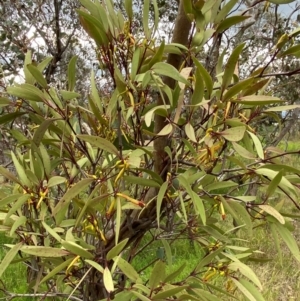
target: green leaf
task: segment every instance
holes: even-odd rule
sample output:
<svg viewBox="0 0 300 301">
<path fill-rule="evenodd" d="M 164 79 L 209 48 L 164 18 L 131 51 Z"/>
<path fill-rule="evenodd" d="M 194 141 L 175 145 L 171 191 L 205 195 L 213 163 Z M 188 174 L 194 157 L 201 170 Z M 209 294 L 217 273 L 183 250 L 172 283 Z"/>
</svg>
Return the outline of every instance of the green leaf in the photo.
<svg viewBox="0 0 300 301">
<path fill-rule="evenodd" d="M 207 70 L 203 67 L 203 66 L 197 59 L 193 57 L 193 61 L 195 64 L 197 68 L 197 69 L 201 75 L 205 84 L 206 88 L 207 91 L 205 92 L 206 96 L 206 99 L 210 99 L 211 98 L 211 94 L 213 90 L 213 82 L 211 77 Z M 197 82 L 197 71 L 196 73 L 196 84 Z M 198 90 L 196 88 L 194 93 Z"/>
<path fill-rule="evenodd" d="M 267 189 L 266 193 L 266 197 L 269 198 L 274 194 L 282 179 L 283 173 L 282 171 L 279 171 L 277 175 L 272 179 Z"/>
<path fill-rule="evenodd" d="M 108 268 L 109 267 L 105 267 L 103 274 L 103 280 L 104 286 L 107 292 L 110 293 L 114 291 L 114 286 L 112 277 L 111 273 Z"/>
<path fill-rule="evenodd" d="M 81 94 L 77 93 L 78 92 L 63 90 L 59 90 L 60 93 L 62 97 L 65 101 L 67 101 L 71 100 L 75 98 L 81 97 Z"/>
<path fill-rule="evenodd" d="M 74 242 L 70 241 L 62 241 L 61 243 L 64 248 L 68 251 L 83 258 L 90 259 L 94 258 L 93 257 L 93 255 L 83 248 Z"/>
<path fill-rule="evenodd" d="M 99 271 L 99 272 L 104 273 L 104 269 L 101 265 L 96 262 L 91 260 L 85 259 L 85 263 L 86 262 L 90 265 L 92 266 Z"/>
<path fill-rule="evenodd" d="M 15 174 L 13 174 L 6 169 L 4 167 L 0 166 L 0 174 L 1 174 L 6 178 L 15 183 L 20 184 L 22 183 L 13 175 Z"/>
<path fill-rule="evenodd" d="M 109 141 L 103 138 L 97 136 L 83 135 L 77 135 L 78 138 L 87 142 L 101 149 L 117 156 L 118 158 L 119 156 L 119 152 L 117 148 Z"/>
<path fill-rule="evenodd" d="M 59 201 L 53 210 L 52 214 L 54 216 L 63 209 L 70 203 L 72 199 L 80 193 L 91 184 L 94 180 L 94 179 L 85 178 L 87 179 L 83 179 L 77 183 L 67 191 L 64 195 Z"/>
<path fill-rule="evenodd" d="M 99 47 L 105 46 L 108 44 L 109 40 L 104 28 L 105 24 L 107 25 L 108 22 L 103 22 L 99 21 L 102 19 L 98 19 L 90 15 L 82 10 L 76 10 L 79 15 L 80 22 L 84 29 L 89 35 L 96 43 Z M 104 20 L 103 17 L 102 20 Z"/>
<path fill-rule="evenodd" d="M 47 82 L 42 73 L 36 66 L 32 64 L 29 64 L 26 66 L 28 70 L 29 70 L 32 75 L 40 85 L 42 87 L 45 89 L 48 87 Z"/>
<path fill-rule="evenodd" d="M 149 280 L 149 286 L 151 290 L 154 290 L 165 277 L 165 272 L 166 268 L 165 263 L 160 260 L 158 260 L 155 264 L 150 275 Z"/>
<path fill-rule="evenodd" d="M 28 63 L 29 64 L 32 64 L 32 54 L 30 50 L 28 50 L 25 55 L 24 65 L 23 69 L 25 77 L 25 81 L 26 83 L 34 85 L 35 84 L 35 80 L 34 78 L 27 68 Z"/>
<path fill-rule="evenodd" d="M 143 9 L 143 16 L 142 21 L 145 35 L 146 39 L 150 39 L 150 35 L 149 24 L 148 25 L 149 19 L 149 15 L 150 1 L 148 0 L 144 0 Z"/>
<path fill-rule="evenodd" d="M 206 186 L 205 185 L 205 190 L 209 192 L 214 190 L 227 188 L 234 187 L 238 186 L 238 184 L 234 182 L 229 180 L 230 181 L 227 181 L 215 182 Z"/>
<path fill-rule="evenodd" d="M 45 230 L 54 238 L 59 242 L 63 241 L 62 240 L 58 233 L 47 224 L 46 222 L 42 221 L 42 224 Z"/>
<path fill-rule="evenodd" d="M 179 175 L 178 178 L 180 185 L 182 185 L 185 189 L 188 194 L 191 198 L 193 202 L 194 206 L 195 210 L 196 208 L 196 213 L 199 214 L 200 217 L 204 226 L 206 223 L 206 218 L 205 209 L 203 203 L 203 202 L 199 196 L 193 191 L 189 183 L 186 178 L 182 175 Z"/>
<path fill-rule="evenodd" d="M 148 298 L 140 293 L 133 290 L 131 290 L 132 294 L 135 295 L 138 299 L 136 300 L 143 301 L 150 301 L 152 300 Z"/>
<path fill-rule="evenodd" d="M 285 101 L 280 99 L 279 98 L 265 95 L 249 95 L 251 96 L 247 96 L 241 97 L 237 99 L 231 100 L 231 102 L 243 104 L 248 105 L 266 105 L 283 102 Z"/>
<path fill-rule="evenodd" d="M 216 17 L 214 22 L 217 24 L 221 22 L 231 11 L 234 6 L 235 6 L 238 1 L 239 0 L 231 0 L 226 3 L 225 2 L 223 6 Z"/>
<path fill-rule="evenodd" d="M 46 57 L 44 60 L 37 65 L 37 69 L 42 73 L 49 64 L 52 61 L 53 57 Z"/>
<path fill-rule="evenodd" d="M 35 132 L 33 136 L 33 142 L 37 145 L 35 146 L 39 146 L 42 140 L 43 139 L 46 132 L 49 127 L 54 121 L 59 120 L 58 118 L 56 119 L 47 119 L 42 122 Z"/>
<path fill-rule="evenodd" d="M 289 182 L 285 176 L 282 176 L 282 178 L 279 184 L 279 187 L 288 192 L 293 192 L 296 197 L 297 197 L 297 194 L 293 185 Z M 263 167 L 255 170 L 255 173 L 262 175 L 270 179 L 271 180 L 275 178 L 275 177 L 278 173 L 275 171 Z"/>
<path fill-rule="evenodd" d="M 77 56 L 73 56 L 70 61 L 68 65 L 68 89 L 69 91 L 73 91 L 75 87 L 76 79 L 76 68 Z"/>
<path fill-rule="evenodd" d="M 141 50 L 142 49 L 138 47 L 138 49 L 137 47 L 133 54 L 132 60 L 131 73 L 131 79 L 134 80 L 138 71 L 139 66 L 140 62 Z"/>
<path fill-rule="evenodd" d="M 127 238 L 115 246 L 108 252 L 106 256 L 106 260 L 110 260 L 119 255 L 126 245 L 129 239 Z"/>
<path fill-rule="evenodd" d="M 259 157 L 259 158 L 264 159 L 264 151 L 261 143 L 257 136 L 249 131 L 247 131 L 248 133 L 251 137 L 254 143 L 257 153 Z"/>
<path fill-rule="evenodd" d="M 285 106 L 281 106 L 271 107 L 263 111 L 266 112 L 279 112 L 291 110 L 298 108 L 300 108 L 300 105 L 287 105 Z"/>
<path fill-rule="evenodd" d="M 240 291 L 250 300 L 248 301 L 257 301 L 256 299 L 248 289 L 240 282 L 234 278 L 232 277 L 231 279 L 235 284 Z"/>
<path fill-rule="evenodd" d="M 115 228 L 115 244 L 117 244 L 119 240 L 119 236 L 121 228 L 121 224 L 122 212 L 121 202 L 119 197 L 117 197 L 116 200 L 116 211 Z"/>
<path fill-rule="evenodd" d="M 182 76 L 180 74 L 176 68 L 169 64 L 164 62 L 158 62 L 152 66 L 152 71 L 160 75 L 167 76 L 175 80 L 183 83 L 189 86 L 189 82 Z"/>
<path fill-rule="evenodd" d="M 164 280 L 163 279 L 164 283 L 167 283 L 173 281 L 177 276 L 181 275 L 182 271 L 185 269 L 186 265 L 186 263 L 183 263 L 182 265 L 173 272 L 166 276 Z"/>
<path fill-rule="evenodd" d="M 256 157 L 256 156 L 240 145 L 234 142 L 232 142 L 232 145 L 235 151 L 242 157 L 248 159 L 255 159 Z"/>
<path fill-rule="evenodd" d="M 228 86 L 231 83 L 235 68 L 239 59 L 239 55 L 240 55 L 245 45 L 245 43 L 241 43 L 243 44 L 238 45 L 232 52 L 225 66 L 224 75 L 223 74 L 222 90 L 224 91 Z"/>
<path fill-rule="evenodd" d="M 256 301 L 265 301 L 264 297 L 262 295 L 257 289 L 254 285 L 245 279 L 239 279 L 239 281 L 252 295 L 253 296 L 254 296 Z"/>
<path fill-rule="evenodd" d="M 258 205 L 259 208 L 263 210 L 267 213 L 271 215 L 276 219 L 282 224 L 285 224 L 285 220 L 283 216 L 274 208 L 268 205 Z"/>
<path fill-rule="evenodd" d="M 224 95 L 222 99 L 224 101 L 230 101 L 232 97 L 233 97 L 246 88 L 248 88 L 255 80 L 255 78 L 249 78 L 244 80 L 243 80 L 239 82 L 230 88 L 229 89 Z"/>
<path fill-rule="evenodd" d="M 49 188 L 66 182 L 66 178 L 59 176 L 54 176 L 50 178 L 48 182 L 47 187 L 49 187 Z"/>
<path fill-rule="evenodd" d="M 202 271 L 204 267 L 205 267 L 214 261 L 217 256 L 223 251 L 225 247 L 221 247 L 216 250 L 208 254 L 207 256 L 203 257 L 195 269 L 195 273 L 198 273 Z"/>
<path fill-rule="evenodd" d="M 11 103 L 10 99 L 4 97 L 0 97 L 0 108 L 3 107 L 4 107 L 11 104 L 12 102 Z M 5 115 L 7 115 L 6 113 Z"/>
<path fill-rule="evenodd" d="M 117 262 L 117 264 L 121 271 L 131 280 L 135 283 L 140 279 L 139 275 L 136 271 L 132 266 L 131 264 L 130 264 L 122 258 L 112 259 Z"/>
<path fill-rule="evenodd" d="M 288 4 L 293 2 L 296 0 L 269 0 L 269 2 L 277 5 L 286 4 Z"/>
<path fill-rule="evenodd" d="M 31 187 L 32 185 L 32 184 L 29 180 L 23 167 L 18 160 L 13 152 L 11 150 L 11 154 L 12 160 L 16 169 L 18 175 L 22 184 L 28 187 Z"/>
<path fill-rule="evenodd" d="M 0 117 L 0 124 L 4 124 L 8 122 L 14 121 L 17 118 L 25 114 L 28 114 L 25 112 L 13 112 L 15 113 L 10 113 L 4 114 L 4 115 Z"/>
<path fill-rule="evenodd" d="M 59 257 L 66 256 L 70 254 L 69 252 L 63 249 L 50 247 L 40 246 L 24 246 L 20 249 L 23 253 L 35 256 L 42 257 Z"/>
<path fill-rule="evenodd" d="M 23 246 L 23 242 L 21 242 L 15 245 L 7 252 L 5 256 L 2 260 L 0 264 L 0 278 L 12 261 L 22 247 Z"/>
<path fill-rule="evenodd" d="M 189 123 L 188 122 L 185 126 L 185 132 L 188 138 L 192 141 L 196 143 L 197 143 L 197 142 L 194 129 L 192 125 Z"/>
<path fill-rule="evenodd" d="M 32 101 L 41 102 L 43 102 L 45 98 L 44 94 L 37 88 L 35 86 L 25 83 L 27 84 L 23 84 L 16 86 L 11 86 L 7 88 L 7 92 L 12 95 L 17 97 L 20 98 Z"/>
<path fill-rule="evenodd" d="M 150 127 L 152 120 L 153 114 L 157 111 L 159 112 L 156 112 L 161 114 L 159 115 L 167 116 L 168 112 L 166 111 L 171 107 L 168 105 L 158 105 L 160 106 L 156 106 L 148 111 L 144 116 L 145 120 L 145 123 L 147 127 Z"/>
<path fill-rule="evenodd" d="M 207 291 L 206 291 L 202 289 L 197 288 L 193 288 L 192 291 L 197 295 L 202 298 L 204 297 L 205 299 L 203 300 L 216 301 L 220 301 L 220 299 L 216 296 Z"/>
<path fill-rule="evenodd" d="M 133 16 L 132 1 L 133 0 L 125 0 L 124 3 L 124 5 L 127 15 L 130 21 L 131 19 L 132 21 Z"/>
<path fill-rule="evenodd" d="M 259 280 L 255 274 L 250 267 L 239 261 L 234 261 L 236 262 L 233 262 L 228 265 L 228 269 L 234 271 L 238 271 L 250 280 L 256 285 L 258 286 L 260 290 L 262 290 L 262 286 Z"/>
<path fill-rule="evenodd" d="M 13 236 L 14 233 L 17 229 L 19 227 L 22 225 L 26 224 L 27 218 L 25 216 L 21 216 L 17 218 L 13 224 L 10 231 L 9 235 L 12 236 Z"/>
<path fill-rule="evenodd" d="M 169 266 L 172 266 L 172 253 L 171 248 L 168 242 L 166 241 L 168 240 L 162 239 L 161 240 L 161 241 L 164 247 L 167 260 Z"/>
<path fill-rule="evenodd" d="M 216 33 L 221 33 L 228 29 L 229 28 L 237 24 L 242 22 L 250 17 L 251 16 L 244 16 L 240 15 L 238 16 L 232 16 L 227 18 L 221 22 L 218 26 L 216 30 Z"/>
<path fill-rule="evenodd" d="M 284 226 L 278 223 L 271 223 L 271 225 L 270 226 L 276 229 L 280 236 L 286 244 L 289 249 L 296 259 L 300 262 L 300 254 L 299 249 L 297 243 L 295 239 L 289 230 Z"/>
<path fill-rule="evenodd" d="M 165 196 L 166 192 L 168 188 L 168 182 L 164 182 L 161 186 L 158 192 L 157 198 L 156 209 L 157 217 L 158 229 L 160 225 L 160 214 L 161 210 L 162 202 Z"/>
<path fill-rule="evenodd" d="M 159 136 L 166 136 L 170 134 L 171 132 L 172 134 L 173 129 L 173 125 L 170 123 L 165 126 L 164 127 L 160 132 L 155 135 Z"/>
<path fill-rule="evenodd" d="M 244 126 L 236 126 L 238 127 L 234 127 L 230 128 L 218 133 L 219 134 L 225 138 L 226 140 L 236 142 L 242 140 L 244 136 L 246 129 L 246 127 Z"/>
<path fill-rule="evenodd" d="M 49 272 L 47 274 L 41 281 L 39 284 L 41 284 L 46 281 L 52 278 L 57 274 L 61 272 L 71 263 L 74 258 L 70 258 L 65 261 L 64 261 Z"/>
<path fill-rule="evenodd" d="M 203 101 L 204 89 L 204 83 L 203 81 L 201 72 L 199 68 L 197 68 L 195 74 L 195 79 L 196 79 L 195 83 L 195 87 L 194 91 L 192 95 L 191 102 L 192 105 L 197 105 Z"/>
<path fill-rule="evenodd" d="M 188 287 L 186 284 L 186 286 L 182 285 L 182 286 L 175 287 L 168 289 L 165 290 L 158 293 L 152 297 L 152 300 L 165 300 L 170 299 L 168 298 L 176 295 Z"/>
<path fill-rule="evenodd" d="M 262 286 L 259 280 L 250 267 L 239 261 L 234 261 L 236 262 L 233 262 L 228 265 L 228 269 L 234 271 L 239 272 L 242 274 L 250 280 L 261 290 L 262 290 Z"/>
<path fill-rule="evenodd" d="M 252 235 L 252 221 L 250 216 L 246 209 L 243 205 L 238 202 L 234 200 L 227 200 L 227 204 L 237 213 L 242 222 L 244 222 L 245 226 L 245 228 L 244 226 L 245 231 L 248 231 L 250 238 Z"/>
</svg>

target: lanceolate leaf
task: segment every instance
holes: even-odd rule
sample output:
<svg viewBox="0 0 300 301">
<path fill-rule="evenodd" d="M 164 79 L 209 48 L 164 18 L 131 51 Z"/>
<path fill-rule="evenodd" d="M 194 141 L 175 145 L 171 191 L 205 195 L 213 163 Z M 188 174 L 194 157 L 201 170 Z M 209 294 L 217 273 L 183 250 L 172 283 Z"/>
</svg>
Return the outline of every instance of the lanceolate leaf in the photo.
<svg viewBox="0 0 300 301">
<path fill-rule="evenodd" d="M 259 208 L 263 210 L 267 213 L 271 215 L 278 220 L 281 224 L 285 224 L 285 220 L 283 216 L 274 208 L 272 206 L 266 205 L 258 205 Z"/>
<path fill-rule="evenodd" d="M 188 138 L 192 141 L 196 143 L 197 143 L 197 142 L 194 129 L 192 125 L 189 123 L 188 122 L 185 126 L 185 132 Z"/>
<path fill-rule="evenodd" d="M 258 286 L 260 290 L 262 290 L 262 286 L 259 280 L 255 274 L 251 269 L 250 267 L 239 261 L 235 261 L 237 262 L 233 262 L 228 265 L 228 268 L 233 271 L 238 271 L 250 280 L 256 285 Z"/>
<path fill-rule="evenodd" d="M 70 241 L 62 241 L 61 243 L 64 248 L 70 252 L 83 258 L 90 259 L 94 258 L 93 257 L 93 255 L 89 252 L 74 242 Z"/>
<path fill-rule="evenodd" d="M 2 260 L 0 264 L 0 278 L 2 275 L 13 260 L 15 256 L 16 256 L 18 252 L 21 248 L 23 244 L 21 241 L 20 243 L 19 243 L 15 245 L 7 252 L 5 256 Z"/>
<path fill-rule="evenodd" d="M 118 267 L 119 267 L 124 274 L 131 280 L 136 283 L 139 278 L 139 274 L 136 271 L 132 266 L 131 264 L 130 264 L 122 258 L 118 258 L 114 260 L 118 261 L 117 262 Z"/>
<path fill-rule="evenodd" d="M 50 279 L 56 275 L 56 274 L 61 272 L 64 271 L 65 268 L 72 262 L 73 258 L 70 258 L 68 259 L 54 268 L 54 269 L 50 271 L 52 272 L 47 273 L 47 275 L 41 280 L 40 284 Z"/>
<path fill-rule="evenodd" d="M 231 55 L 228 60 L 227 64 L 225 65 L 225 69 L 223 77 L 222 88 L 223 92 L 226 89 L 231 82 L 234 71 L 236 67 L 237 61 L 238 63 L 239 56 L 243 49 L 245 44 L 241 44 L 234 49 Z"/>
<path fill-rule="evenodd" d="M 175 296 L 182 291 L 187 288 L 189 287 L 187 286 L 182 286 L 175 287 L 162 291 L 158 293 L 152 297 L 152 300 L 167 300 L 167 298 L 169 298 L 173 296 Z"/>
<path fill-rule="evenodd" d="M 300 255 L 299 248 L 295 239 L 291 233 L 286 227 L 281 224 L 277 223 L 271 223 L 271 226 L 276 229 L 282 239 L 286 244 L 289 249 L 296 259 L 300 262 Z"/>
<path fill-rule="evenodd" d="M 103 281 L 105 288 L 106 289 L 108 293 L 110 293 L 114 291 L 114 286 L 112 277 L 111 273 L 108 268 L 109 267 L 105 267 L 103 274 Z"/>
<path fill-rule="evenodd" d="M 283 173 L 282 171 L 279 171 L 277 175 L 272 179 L 268 187 L 266 192 L 266 196 L 269 198 L 274 194 L 280 183 L 282 179 Z"/>
<path fill-rule="evenodd" d="M 70 254 L 70 252 L 66 251 L 67 250 L 57 248 L 41 246 L 23 246 L 21 249 L 21 251 L 27 254 L 40 257 L 59 257 L 66 256 Z"/>
<path fill-rule="evenodd" d="M 254 143 L 257 153 L 259 157 L 259 158 L 264 159 L 264 151 L 262 147 L 262 145 L 258 137 L 254 134 L 249 131 L 247 131 L 248 133 L 251 137 Z"/>
<path fill-rule="evenodd" d="M 151 290 L 155 289 L 160 282 L 165 278 L 165 270 L 166 268 L 165 263 L 160 260 L 158 260 L 155 264 L 150 276 L 149 281 L 149 286 Z"/>
<path fill-rule="evenodd" d="M 12 159 L 17 172 L 19 177 L 22 184 L 28 187 L 31 187 L 32 183 L 29 180 L 26 174 L 23 166 L 22 166 L 17 158 L 13 152 L 11 152 Z"/>
<path fill-rule="evenodd" d="M 60 210 L 61 210 L 67 206 L 72 199 L 73 198 L 83 191 L 86 188 L 95 180 L 93 179 L 88 179 L 83 179 L 68 190 L 65 194 L 60 200 L 55 207 L 52 213 L 54 217 Z"/>
<path fill-rule="evenodd" d="M 32 75 L 36 80 L 40 86 L 46 89 L 47 87 L 47 82 L 42 73 L 36 66 L 32 64 L 28 64 L 27 67 L 27 68 L 30 72 Z"/>
<path fill-rule="evenodd" d="M 149 12 L 150 4 L 150 0 L 145 0 L 143 6 L 143 25 L 145 36 L 145 37 L 149 39 L 150 38 L 149 21 Z"/>
<path fill-rule="evenodd" d="M 76 68 L 77 56 L 73 56 L 70 61 L 68 65 L 68 89 L 69 91 L 73 91 L 75 87 L 76 79 Z"/>
<path fill-rule="evenodd" d="M 58 120 L 60 119 L 48 119 L 44 121 L 43 121 L 35 132 L 33 138 L 33 142 L 38 146 L 39 146 L 48 128 L 54 121 Z"/>
<path fill-rule="evenodd" d="M 106 151 L 117 156 L 119 156 L 119 152 L 117 148 L 109 141 L 106 139 L 100 137 L 87 135 L 77 135 L 78 138 L 90 143 L 90 144 Z"/>
<path fill-rule="evenodd" d="M 166 193 L 168 186 L 168 182 L 164 182 L 161 186 L 158 193 L 156 207 L 157 214 L 157 218 L 158 228 L 160 224 L 160 216 L 162 203 Z"/>
<path fill-rule="evenodd" d="M 126 245 L 128 241 L 128 238 L 124 240 L 115 246 L 107 253 L 106 258 L 108 260 L 110 260 L 119 255 L 123 249 Z"/>
<path fill-rule="evenodd" d="M 231 278 L 232 280 L 240 291 L 247 297 L 249 301 L 257 301 L 255 297 L 249 290 L 236 279 L 235 278 Z"/>
<path fill-rule="evenodd" d="M 216 30 L 217 33 L 220 33 L 226 30 L 234 25 L 242 22 L 250 17 L 251 16 L 243 16 L 239 15 L 241 16 L 234 16 L 226 18 L 225 20 L 220 23 Z"/>
<path fill-rule="evenodd" d="M 246 96 L 235 99 L 230 101 L 233 102 L 248 105 L 266 105 L 276 103 L 284 102 L 284 100 L 278 99 L 280 98 L 270 96 L 262 95 L 252 95 L 250 96 Z"/>
<path fill-rule="evenodd" d="M 45 98 L 44 94 L 36 87 L 32 85 L 28 84 L 20 84 L 22 85 L 15 86 L 11 86 L 7 88 L 7 92 L 12 95 L 23 99 L 30 100 L 38 102 L 43 102 Z"/>
<path fill-rule="evenodd" d="M 245 279 L 239 279 L 240 284 L 241 284 L 254 296 L 256 301 L 265 301 L 264 297 L 263 296 L 259 290 L 250 282 Z"/>
<path fill-rule="evenodd" d="M 189 83 L 178 71 L 178 70 L 171 65 L 164 62 L 159 62 L 155 64 L 151 67 L 152 71 L 160 75 L 167 76 L 172 78 L 177 81 L 181 82 L 187 85 L 189 85 Z"/>
<path fill-rule="evenodd" d="M 230 128 L 218 133 L 219 134 L 223 136 L 226 140 L 230 141 L 234 141 L 234 142 L 242 140 L 244 136 L 245 130 L 246 132 L 246 127 L 244 126 L 237 126 L 239 127 L 234 127 Z"/>
</svg>

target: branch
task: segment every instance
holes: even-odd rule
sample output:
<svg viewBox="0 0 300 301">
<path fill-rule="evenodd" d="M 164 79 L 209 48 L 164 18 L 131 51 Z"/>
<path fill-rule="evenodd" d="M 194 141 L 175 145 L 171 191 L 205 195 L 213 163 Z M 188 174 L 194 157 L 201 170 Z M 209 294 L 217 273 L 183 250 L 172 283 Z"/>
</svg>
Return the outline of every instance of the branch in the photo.
<svg viewBox="0 0 300 301">
<path fill-rule="evenodd" d="M 36 298 L 39 297 L 46 297 L 44 296 L 50 297 L 67 298 L 70 300 L 78 301 L 82 301 L 82 299 L 78 297 L 72 296 L 67 295 L 69 294 L 59 293 L 45 293 L 27 294 L 22 294 L 12 293 L 5 291 L 6 297 L 1 298 L 0 300 L 7 300 L 9 297 L 9 300 L 11 300 L 15 298 L 26 297 Z"/>
</svg>

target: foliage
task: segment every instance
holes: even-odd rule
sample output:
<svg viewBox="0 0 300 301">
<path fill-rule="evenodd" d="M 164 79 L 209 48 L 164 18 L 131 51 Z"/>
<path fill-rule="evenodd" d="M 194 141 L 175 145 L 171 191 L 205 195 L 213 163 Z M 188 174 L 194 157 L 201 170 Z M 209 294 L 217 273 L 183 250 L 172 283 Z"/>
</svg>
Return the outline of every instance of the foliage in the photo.
<svg viewBox="0 0 300 301">
<path fill-rule="evenodd" d="M 222 44 L 222 34 L 248 19 L 247 13 L 235 16 L 230 14 L 237 1 L 224 2 L 220 1 L 181 1 L 171 42 L 158 40 L 155 35 L 159 28 L 160 15 L 156 1 L 144 1 L 141 22 L 144 33 L 135 32 L 134 7 L 131 0 L 124 0 L 124 6 L 116 7 L 111 0 L 101 1 L 81 0 L 82 8 L 77 10 L 82 27 L 95 43 L 99 63 L 105 75 L 106 90 L 98 91 L 93 71 L 91 75 L 89 96 L 76 89 L 77 59 L 73 56 L 68 65 L 65 84 L 59 87 L 49 84 L 46 71 L 52 59 L 46 58 L 38 63 L 32 60 L 31 51 L 27 52 L 23 69 L 26 81 L 9 86 L 0 103 L 3 109 L 0 121 L 12 147 L 10 155 L 15 172 L 0 166 L 0 173 L 10 181 L 0 189 L 0 230 L 18 241 L 14 244 L 5 244 L 9 249 L 0 265 L 0 273 L 4 272 L 19 252 L 28 267 L 28 286 L 35 293 L 60 297 L 70 300 L 175 300 L 219 300 L 219 295 L 233 297 L 237 287 L 249 300 L 263 300 L 261 282 L 247 264 L 247 259 L 257 259 L 257 251 L 241 245 L 235 232 L 246 231 L 249 240 L 257 227 L 270 226 L 275 245 L 280 249 L 279 239 L 283 240 L 296 259 L 300 261 L 300 252 L 292 235 L 289 217 L 299 217 L 282 211 L 283 202 L 271 203 L 270 198 L 276 192 L 286 196 L 299 210 L 299 170 L 280 161 L 288 154 L 272 146 L 265 145 L 255 128 L 265 113 L 298 108 L 282 105 L 284 101 L 272 94 L 268 87 L 271 75 L 267 73 L 268 62 L 242 77 L 238 71 L 238 63 L 247 43 L 238 43 L 226 53 L 219 47 L 212 48 L 215 61 L 207 66 L 201 59 L 206 46 Z M 179 239 L 190 239 L 203 256 L 185 279 L 177 280 L 185 266 L 167 273 L 167 265 L 172 266 L 172 242 Z M 158 239 L 164 247 L 167 261 L 156 260 L 148 280 L 144 282 L 130 262 L 145 251 Z M 282 34 L 272 47 L 271 62 L 296 52 L 293 43 L 300 29 Z M 234 221 L 234 228 L 224 229 L 224 222 L 230 215 Z M 253 186 L 260 187 L 261 195 L 250 194 Z M 222 289 L 221 282 L 226 283 L 226 289 Z"/>
</svg>

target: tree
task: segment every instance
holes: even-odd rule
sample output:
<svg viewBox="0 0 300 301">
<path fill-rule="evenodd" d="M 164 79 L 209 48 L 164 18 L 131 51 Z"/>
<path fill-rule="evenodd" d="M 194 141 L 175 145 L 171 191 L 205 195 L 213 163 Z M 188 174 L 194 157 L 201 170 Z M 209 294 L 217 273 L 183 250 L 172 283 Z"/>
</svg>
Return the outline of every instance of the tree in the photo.
<svg viewBox="0 0 300 301">
<path fill-rule="evenodd" d="M 245 261 L 256 253 L 236 243 L 236 231 L 245 231 L 250 238 L 257 226 L 267 225 L 276 239 L 280 236 L 299 261 L 299 249 L 293 237 L 281 203 L 273 204 L 269 198 L 275 193 L 284 194 L 297 208 L 299 170 L 277 160 L 289 154 L 263 144 L 260 135 L 255 129 L 261 117 L 268 112 L 295 109 L 298 105 L 277 107 L 284 101 L 268 92 L 269 79 L 274 73 L 268 74 L 269 61 L 249 72 L 239 72 L 248 62 L 240 64 L 240 57 L 247 44 L 237 40 L 224 51 L 226 33 L 231 30 L 244 35 L 248 27 L 248 11 L 231 16 L 237 1 L 180 1 L 171 42 L 156 38 L 160 19 L 159 7 L 155 1 L 144 1 L 142 18 L 143 34 L 136 28 L 135 9 L 130 0 L 117 7 L 111 0 L 101 1 L 80 0 L 83 7 L 77 10 L 82 27 L 94 42 L 99 64 L 105 76 L 105 89 L 98 90 L 93 71 L 90 80 L 90 92 L 87 97 L 76 88 L 76 57 L 71 58 L 67 69 L 66 82 L 59 85 L 49 84 L 47 76 L 51 61 L 48 57 L 38 63 L 32 61 L 31 52 L 26 53 L 24 67 L 25 83 L 16 83 L 8 87 L 0 102 L 4 109 L 0 121 L 9 137 L 12 150 L 10 154 L 15 173 L 0 166 L 0 173 L 8 179 L 10 184 L 1 188 L 0 230 L 17 239 L 16 245 L 7 245 L 10 249 L 0 265 L 0 275 L 20 251 L 23 261 L 27 263 L 29 288 L 38 295 L 76 300 L 188 300 L 218 300 L 224 296 L 233 296 L 235 286 L 250 300 L 263 300 L 261 283 Z M 175 279 L 185 267 L 166 275 L 166 263 L 158 259 L 147 282 L 143 282 L 131 263 L 134 258 L 157 240 L 161 240 L 166 252 L 168 265 L 172 263 L 172 242 L 178 238 L 189 239 L 205 252 L 189 276 L 179 282 Z M 278 37 L 271 50 L 271 60 L 275 63 L 277 59 L 298 53 L 299 47 L 292 45 L 300 30 L 296 29 Z M 235 227 L 224 232 L 222 223 L 229 218 L 234 219 Z M 227 291 L 210 280 L 217 277 L 230 284 Z M 260 188 L 261 196 L 251 195 L 248 188 L 254 186 Z M 286 75 L 294 76 L 300 71 L 296 69 Z M 160 238 L 168 233 L 169 241 Z M 248 5 L 254 8 L 261 3 Z"/>
</svg>

